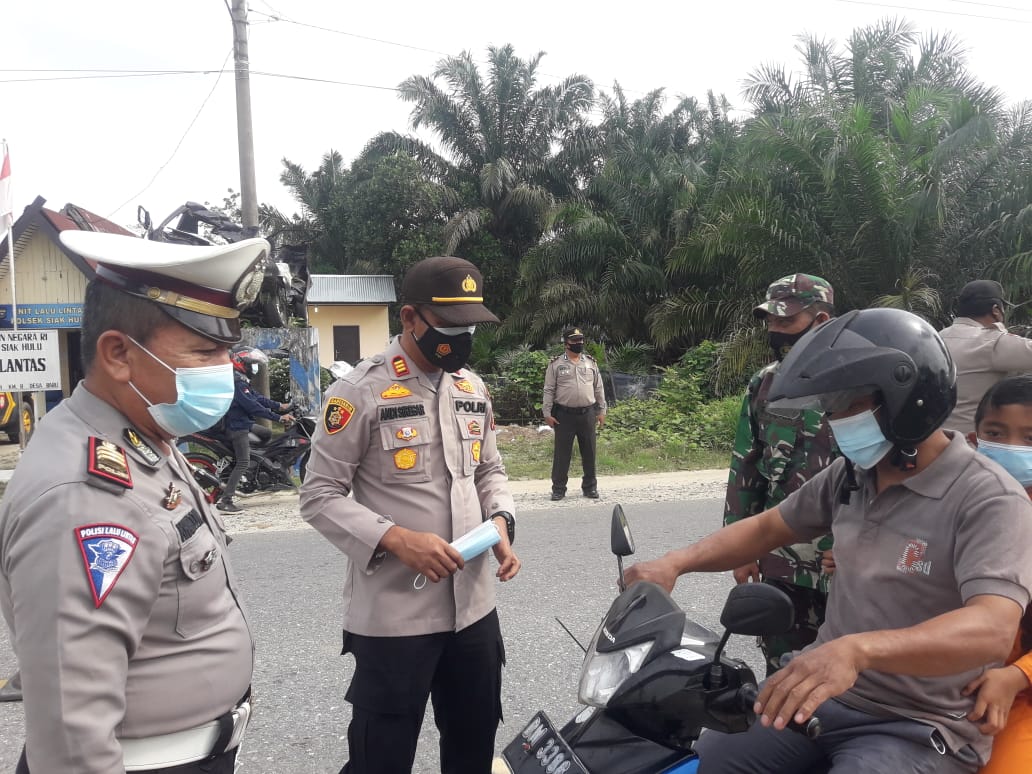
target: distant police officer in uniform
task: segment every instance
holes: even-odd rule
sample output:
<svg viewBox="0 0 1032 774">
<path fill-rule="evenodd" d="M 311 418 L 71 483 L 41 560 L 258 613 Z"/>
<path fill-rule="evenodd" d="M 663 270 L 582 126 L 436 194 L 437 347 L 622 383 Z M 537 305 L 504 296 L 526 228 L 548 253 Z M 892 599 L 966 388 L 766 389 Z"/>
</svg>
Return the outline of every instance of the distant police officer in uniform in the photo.
<svg viewBox="0 0 1032 774">
<path fill-rule="evenodd" d="M 582 491 L 584 496 L 595 499 L 599 498 L 595 465 L 596 449 L 596 427 L 605 424 L 606 404 L 600 371 L 597 363 L 592 356 L 583 352 L 585 336 L 579 327 L 570 327 L 563 332 L 565 352 L 551 360 L 546 370 L 542 410 L 545 421 L 555 430 L 552 473 L 552 501 L 562 500 L 566 493 L 573 443 L 576 437 L 583 467 Z"/>
<path fill-rule="evenodd" d="M 957 299 L 954 323 L 941 331 L 940 335 L 951 355 L 957 368 L 957 405 L 945 423 L 945 427 L 964 435 L 975 432 L 974 416 L 978 405 L 989 388 L 1009 374 L 1032 372 L 1032 340 L 1009 333 L 1005 326 L 1005 307 L 1009 306 L 1000 283 L 989 280 L 977 280 L 968 283 L 963 287 Z"/>
<path fill-rule="evenodd" d="M 227 347 L 239 338 L 238 306 L 254 297 L 270 246 L 260 238 L 217 247 L 170 245 L 120 235 L 65 231 L 59 236 L 65 248 L 96 263 L 96 275 L 86 290 L 82 322 L 83 383 L 41 422 L 23 456 L 0 504 L 0 608 L 9 628 L 23 683 L 26 739 L 17 774 L 105 774 L 127 771 L 232 773 L 238 745 L 249 715 L 248 696 L 253 664 L 253 643 L 227 554 L 223 523 L 207 504 L 173 438 L 213 425 L 233 400 L 233 378 Z"/>
<path fill-rule="evenodd" d="M 501 708 L 500 687 L 504 650 L 495 604 L 494 579 L 513 579 L 521 565 L 512 549 L 514 504 L 497 447 L 491 399 L 480 377 L 465 368 L 476 324 L 499 321 L 483 304 L 483 276 L 470 262 L 452 256 L 421 260 L 407 272 L 402 285 L 401 332 L 383 353 L 364 361 L 329 388 L 301 492 L 301 516 L 347 556 L 343 652 L 355 655 L 356 669 L 346 696 L 354 709 L 348 732 L 349 760 L 342 770 L 348 774 L 400 774 L 411 770 L 428 697 L 432 699 L 444 774 L 486 774 L 490 769 Z M 450 543 L 489 519 L 499 534 L 493 553 L 500 567 L 494 572 L 486 553 L 466 561 Z"/>
</svg>

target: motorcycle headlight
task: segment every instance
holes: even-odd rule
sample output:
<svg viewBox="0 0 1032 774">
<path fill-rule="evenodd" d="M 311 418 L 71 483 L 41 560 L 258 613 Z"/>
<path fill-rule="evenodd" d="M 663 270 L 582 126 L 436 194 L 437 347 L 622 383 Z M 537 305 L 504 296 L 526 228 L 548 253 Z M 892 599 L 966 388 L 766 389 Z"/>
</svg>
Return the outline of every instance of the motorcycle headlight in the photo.
<svg viewBox="0 0 1032 774">
<path fill-rule="evenodd" d="M 653 640 L 640 643 L 621 650 L 607 653 L 599 653 L 594 646 L 598 637 L 597 633 L 582 667 L 578 691 L 578 700 L 583 704 L 599 707 L 605 707 L 612 696 L 626 679 L 638 671 L 654 644 Z"/>
</svg>

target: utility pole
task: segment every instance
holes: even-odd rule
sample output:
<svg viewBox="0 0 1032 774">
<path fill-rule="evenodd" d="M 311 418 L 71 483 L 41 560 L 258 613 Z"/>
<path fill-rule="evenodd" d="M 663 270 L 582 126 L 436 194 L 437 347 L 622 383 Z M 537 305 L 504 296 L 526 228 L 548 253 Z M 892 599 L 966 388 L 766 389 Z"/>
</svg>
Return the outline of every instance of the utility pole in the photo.
<svg viewBox="0 0 1032 774">
<path fill-rule="evenodd" d="M 240 175 L 242 224 L 246 237 L 258 236 L 258 215 L 254 160 L 254 154 L 249 75 L 247 8 L 246 0 L 232 0 L 231 16 L 233 27 L 238 145 Z"/>
</svg>

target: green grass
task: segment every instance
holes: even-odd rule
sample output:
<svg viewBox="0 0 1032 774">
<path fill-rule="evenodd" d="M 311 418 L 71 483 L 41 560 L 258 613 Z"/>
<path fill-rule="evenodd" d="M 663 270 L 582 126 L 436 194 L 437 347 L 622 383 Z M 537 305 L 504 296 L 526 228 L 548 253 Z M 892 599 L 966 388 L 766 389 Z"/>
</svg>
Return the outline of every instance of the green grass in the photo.
<svg viewBox="0 0 1032 774">
<path fill-rule="evenodd" d="M 597 470 L 600 475 L 625 475 L 682 470 L 716 469 L 727 468 L 730 458 L 730 451 L 688 449 L 676 439 L 650 445 L 637 437 L 607 437 L 603 434 L 598 438 L 597 453 Z M 514 438 L 499 438 L 499 446 L 509 478 L 513 480 L 546 479 L 550 477 L 552 458 L 553 438 L 550 432 L 532 435 L 518 435 Z M 577 471 L 580 461 L 575 443 L 571 471 Z"/>
</svg>

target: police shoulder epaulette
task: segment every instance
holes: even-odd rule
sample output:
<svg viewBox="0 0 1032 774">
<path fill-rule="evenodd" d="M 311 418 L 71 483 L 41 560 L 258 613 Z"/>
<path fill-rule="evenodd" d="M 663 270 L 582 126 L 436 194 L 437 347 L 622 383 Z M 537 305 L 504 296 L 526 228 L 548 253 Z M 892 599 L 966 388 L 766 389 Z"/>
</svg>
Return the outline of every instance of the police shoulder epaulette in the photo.
<svg viewBox="0 0 1032 774">
<path fill-rule="evenodd" d="M 376 355 L 372 357 L 362 360 L 348 373 L 341 380 L 351 384 L 356 384 L 360 381 L 376 366 L 381 365 L 385 362 L 382 355 Z"/>
<path fill-rule="evenodd" d="M 563 357 L 565 353 L 561 353 L 559 354 L 554 356 L 550 358 L 549 363 L 553 362 Z"/>
<path fill-rule="evenodd" d="M 126 490 L 134 487 L 127 454 L 124 449 L 110 441 L 90 435 L 88 439 L 87 470 L 88 476 L 87 483 L 110 492 L 121 494 Z"/>
</svg>

